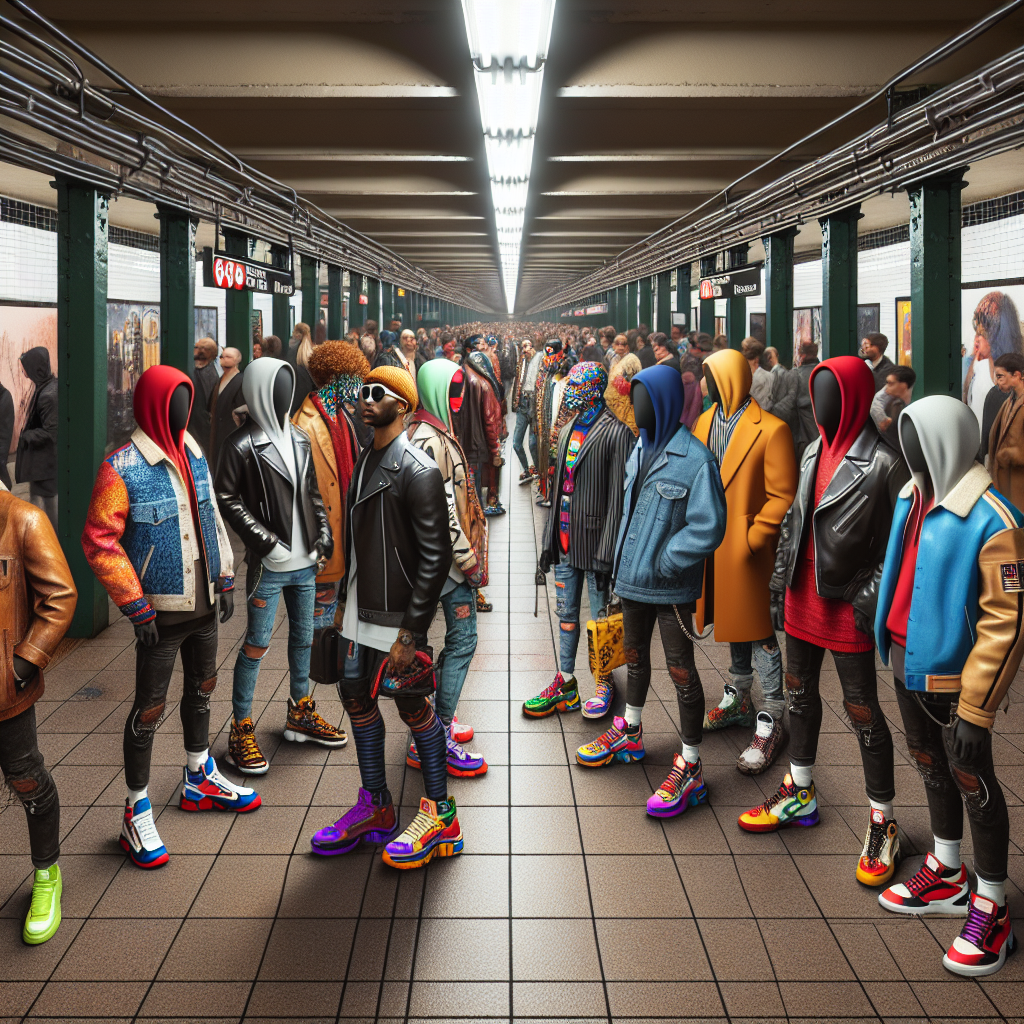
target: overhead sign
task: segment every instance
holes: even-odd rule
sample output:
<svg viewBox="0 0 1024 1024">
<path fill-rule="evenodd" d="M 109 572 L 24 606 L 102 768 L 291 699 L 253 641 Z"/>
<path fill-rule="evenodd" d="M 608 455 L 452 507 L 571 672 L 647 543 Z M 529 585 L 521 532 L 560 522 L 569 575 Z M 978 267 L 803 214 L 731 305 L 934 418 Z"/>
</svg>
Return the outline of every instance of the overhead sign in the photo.
<svg viewBox="0 0 1024 1024">
<path fill-rule="evenodd" d="M 361 305 L 368 305 L 368 297 L 366 294 L 360 293 L 358 297 L 358 303 Z"/>
<path fill-rule="evenodd" d="M 763 263 L 757 262 L 716 275 L 702 278 L 699 285 L 699 298 L 703 300 L 755 296 L 761 294 L 761 274 Z"/>
<path fill-rule="evenodd" d="M 291 295 L 295 292 L 294 271 L 258 262 L 245 257 L 231 255 L 205 247 L 202 252 L 204 286 L 218 288 Z M 290 252 L 288 258 L 292 262 Z"/>
<path fill-rule="evenodd" d="M 597 304 L 586 307 L 585 314 L 586 316 L 608 313 L 608 302 Z"/>
<path fill-rule="evenodd" d="M 688 313 L 684 311 L 680 312 L 673 311 L 672 313 L 671 320 L 672 326 L 679 326 L 684 328 L 688 328 Z"/>
<path fill-rule="evenodd" d="M 573 315 L 579 317 L 585 315 L 585 308 L 580 308 L 575 310 Z"/>
<path fill-rule="evenodd" d="M 397 290 L 397 297 L 405 297 L 406 292 L 404 288 L 399 287 Z"/>
</svg>

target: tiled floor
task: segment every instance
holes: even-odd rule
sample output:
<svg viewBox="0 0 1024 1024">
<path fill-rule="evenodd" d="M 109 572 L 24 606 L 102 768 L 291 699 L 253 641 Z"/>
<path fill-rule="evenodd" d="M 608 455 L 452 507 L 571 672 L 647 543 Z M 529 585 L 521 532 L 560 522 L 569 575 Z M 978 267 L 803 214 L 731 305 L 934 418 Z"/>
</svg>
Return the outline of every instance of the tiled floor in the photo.
<svg viewBox="0 0 1024 1024">
<path fill-rule="evenodd" d="M 867 818 L 856 741 L 844 721 L 835 671 L 823 673 L 827 705 L 816 775 L 823 822 L 813 830 L 757 837 L 739 831 L 735 817 L 773 791 L 781 772 L 750 780 L 734 770 L 741 736 L 714 734 L 702 746 L 712 803 L 665 823 L 646 818 L 642 806 L 678 748 L 674 693 L 656 642 L 653 691 L 645 716 L 645 764 L 586 770 L 573 763 L 575 747 L 601 730 L 577 715 L 536 721 L 523 719 L 518 706 L 554 674 L 551 579 L 534 618 L 535 511 L 526 488 L 505 486 L 510 515 L 491 522 L 491 614 L 480 618 L 480 643 L 459 711 L 492 768 L 484 778 L 452 781 L 466 840 L 464 855 L 404 875 L 383 866 L 377 853 L 322 860 L 309 855 L 308 837 L 352 801 L 359 780 L 353 748 L 333 753 L 282 743 L 286 657 L 283 624 L 266 658 L 257 690 L 258 734 L 273 768 L 258 784 L 265 806 L 251 816 L 186 815 L 175 807 L 182 762 L 180 723 L 172 710 L 156 738 L 151 790 L 171 862 L 150 875 L 127 863 L 116 842 L 124 793 L 120 739 L 135 680 L 132 630 L 122 619 L 48 673 L 46 697 L 38 704 L 42 747 L 60 789 L 63 819 L 64 923 L 52 942 L 30 950 L 19 941 L 30 876 L 23 811 L 16 805 L 0 813 L 0 1021 L 51 1019 L 256 1021 L 567 1020 L 920 1020 L 1024 1018 L 1024 956 L 1018 955 L 991 981 L 955 980 L 941 965 L 942 950 L 959 928 L 956 920 L 901 920 L 885 913 L 853 876 Z M 1024 763 L 1020 680 L 1009 715 L 998 715 L 996 756 L 1011 812 L 1011 908 L 1018 921 L 1024 914 Z M 908 840 L 922 850 L 929 834 L 923 789 L 907 759 L 889 675 L 879 672 L 884 705 L 897 737 L 898 819 Z M 389 777 L 408 821 L 423 785 L 404 765 L 405 729 L 387 705 Z M 238 613 L 223 629 L 214 754 L 224 751 L 231 669 L 245 618 Z M 709 704 L 718 701 L 728 650 L 707 642 L 697 656 Z M 342 713 L 334 693 L 317 693 L 321 709 L 336 722 Z M 577 661 L 587 680 L 585 641 Z"/>
</svg>

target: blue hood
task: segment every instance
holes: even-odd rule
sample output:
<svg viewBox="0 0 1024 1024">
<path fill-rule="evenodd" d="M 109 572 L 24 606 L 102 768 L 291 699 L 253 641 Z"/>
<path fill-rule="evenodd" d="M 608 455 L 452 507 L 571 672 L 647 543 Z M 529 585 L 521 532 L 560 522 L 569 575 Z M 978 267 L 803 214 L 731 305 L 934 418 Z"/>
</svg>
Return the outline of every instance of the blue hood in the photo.
<svg viewBox="0 0 1024 1024">
<path fill-rule="evenodd" d="M 644 385 L 654 404 L 656 424 L 654 438 L 650 437 L 648 431 L 641 427 L 640 434 L 643 440 L 645 458 L 649 458 L 662 450 L 678 429 L 684 403 L 684 390 L 680 373 L 671 367 L 657 365 L 643 370 L 635 375 L 631 382 L 631 392 L 638 382 Z"/>
</svg>

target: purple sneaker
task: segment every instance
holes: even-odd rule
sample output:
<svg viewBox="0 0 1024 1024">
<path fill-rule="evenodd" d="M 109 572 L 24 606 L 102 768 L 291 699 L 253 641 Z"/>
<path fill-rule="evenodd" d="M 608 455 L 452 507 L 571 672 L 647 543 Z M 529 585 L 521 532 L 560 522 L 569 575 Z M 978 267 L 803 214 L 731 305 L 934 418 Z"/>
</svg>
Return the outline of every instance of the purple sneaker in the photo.
<svg viewBox="0 0 1024 1024">
<path fill-rule="evenodd" d="M 452 738 L 452 728 L 448 729 L 446 740 L 447 748 L 447 774 L 454 777 L 473 777 L 485 774 L 488 770 L 488 766 L 482 755 L 468 750 Z M 409 767 L 419 770 L 422 768 L 415 742 L 411 740 L 407 754 L 406 763 Z"/>
<path fill-rule="evenodd" d="M 360 787 L 356 804 L 332 825 L 319 830 L 310 841 L 313 853 L 324 856 L 332 856 L 349 852 L 361 843 L 379 843 L 388 841 L 397 831 L 397 820 L 393 804 L 389 798 L 386 803 L 376 804 L 368 791 Z"/>
<path fill-rule="evenodd" d="M 702 777 L 702 766 L 699 760 L 695 763 L 687 763 L 680 753 L 675 753 L 673 761 L 673 766 L 666 779 L 647 802 L 647 814 L 657 817 L 672 817 L 681 814 L 690 806 L 695 806 L 708 800 L 708 792 Z"/>
<path fill-rule="evenodd" d="M 609 711 L 615 696 L 615 688 L 611 674 L 599 676 L 596 685 L 596 693 L 583 704 L 582 711 L 583 717 L 590 719 L 599 719 L 605 716 Z"/>
</svg>

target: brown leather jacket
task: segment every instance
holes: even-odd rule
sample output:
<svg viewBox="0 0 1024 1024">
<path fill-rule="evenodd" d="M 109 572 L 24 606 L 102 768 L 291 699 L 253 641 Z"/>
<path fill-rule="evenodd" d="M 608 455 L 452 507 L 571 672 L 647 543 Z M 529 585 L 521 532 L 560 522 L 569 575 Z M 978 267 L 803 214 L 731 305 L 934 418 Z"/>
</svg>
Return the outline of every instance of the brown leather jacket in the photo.
<svg viewBox="0 0 1024 1024">
<path fill-rule="evenodd" d="M 0 627 L 2 631 L 3 649 L 0 661 L 0 720 L 6 720 L 23 712 L 41 696 L 44 689 L 43 672 L 71 622 L 77 600 L 77 594 L 67 562 L 48 518 L 41 510 L 3 490 L 0 494 Z M 13 665 L 14 654 L 37 666 L 39 670 L 24 689 L 18 688 Z"/>
<path fill-rule="evenodd" d="M 462 369 L 465 376 L 462 405 L 460 411 L 454 415 L 456 434 L 470 466 L 490 463 L 501 454 L 500 434 L 502 419 L 500 406 L 489 383 L 473 369 L 463 364 Z"/>
</svg>

